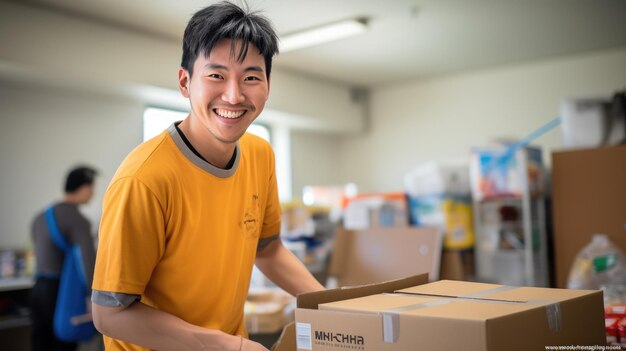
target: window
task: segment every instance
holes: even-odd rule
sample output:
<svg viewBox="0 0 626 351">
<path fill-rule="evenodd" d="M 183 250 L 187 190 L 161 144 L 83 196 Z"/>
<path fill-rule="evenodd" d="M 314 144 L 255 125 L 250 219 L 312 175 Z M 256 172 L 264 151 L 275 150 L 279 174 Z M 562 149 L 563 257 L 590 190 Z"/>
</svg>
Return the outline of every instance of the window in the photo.
<svg viewBox="0 0 626 351">
<path fill-rule="evenodd" d="M 143 140 L 145 141 L 156 136 L 169 127 L 173 123 L 184 119 L 188 114 L 188 112 L 179 111 L 161 108 L 149 107 L 144 111 L 143 124 Z M 247 131 L 260 137 L 271 143 L 270 131 L 266 126 L 256 123 L 249 126 Z"/>
<path fill-rule="evenodd" d="M 150 107 L 145 109 L 143 119 L 143 140 L 145 141 L 156 136 L 169 127 L 173 122 L 182 120 L 189 114 L 186 112 L 172 110 L 159 108 Z"/>
</svg>

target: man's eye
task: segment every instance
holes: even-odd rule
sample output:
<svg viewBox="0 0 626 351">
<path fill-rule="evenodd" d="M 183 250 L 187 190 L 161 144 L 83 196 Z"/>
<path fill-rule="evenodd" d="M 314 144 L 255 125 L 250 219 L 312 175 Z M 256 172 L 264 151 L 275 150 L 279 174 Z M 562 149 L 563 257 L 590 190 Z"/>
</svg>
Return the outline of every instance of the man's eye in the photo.
<svg viewBox="0 0 626 351">
<path fill-rule="evenodd" d="M 217 74 L 213 73 L 215 74 L 209 74 L 208 77 L 211 78 L 218 79 L 222 79 L 223 77 L 221 75 Z"/>
<path fill-rule="evenodd" d="M 247 81 L 252 81 L 257 80 L 255 81 L 259 81 L 261 80 L 257 77 L 251 76 L 247 77 L 244 79 Z"/>
</svg>

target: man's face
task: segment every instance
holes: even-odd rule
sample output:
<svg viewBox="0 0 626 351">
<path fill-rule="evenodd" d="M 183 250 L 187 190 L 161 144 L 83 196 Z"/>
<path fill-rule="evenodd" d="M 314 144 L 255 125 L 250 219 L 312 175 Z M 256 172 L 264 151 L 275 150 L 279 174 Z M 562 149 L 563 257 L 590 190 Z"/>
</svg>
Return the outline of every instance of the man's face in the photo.
<svg viewBox="0 0 626 351">
<path fill-rule="evenodd" d="M 266 76 L 266 70 L 264 58 L 256 47 L 250 43 L 245 60 L 239 63 L 231 53 L 231 40 L 225 39 L 217 43 L 213 48 L 208 57 L 201 55 L 194 61 L 193 75 L 190 79 L 188 72 L 181 68 L 179 72 L 179 87 L 183 95 L 191 100 L 191 116 L 203 125 L 215 139 L 222 143 L 234 143 L 244 134 L 248 127 L 262 111 L 269 94 L 269 81 Z M 239 52 L 240 42 L 236 44 L 235 55 Z"/>
</svg>

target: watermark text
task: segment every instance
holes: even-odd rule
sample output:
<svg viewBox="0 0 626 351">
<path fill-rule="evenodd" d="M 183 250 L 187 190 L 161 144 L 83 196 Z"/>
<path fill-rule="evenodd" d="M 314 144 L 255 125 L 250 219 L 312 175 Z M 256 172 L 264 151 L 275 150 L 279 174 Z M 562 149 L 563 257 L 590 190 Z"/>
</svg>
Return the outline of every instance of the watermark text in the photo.
<svg viewBox="0 0 626 351">
<path fill-rule="evenodd" d="M 618 345 L 604 346 L 606 345 L 562 345 L 560 346 L 545 346 L 545 350 L 583 350 L 600 351 L 617 350 L 621 350 L 620 346 Z"/>
</svg>

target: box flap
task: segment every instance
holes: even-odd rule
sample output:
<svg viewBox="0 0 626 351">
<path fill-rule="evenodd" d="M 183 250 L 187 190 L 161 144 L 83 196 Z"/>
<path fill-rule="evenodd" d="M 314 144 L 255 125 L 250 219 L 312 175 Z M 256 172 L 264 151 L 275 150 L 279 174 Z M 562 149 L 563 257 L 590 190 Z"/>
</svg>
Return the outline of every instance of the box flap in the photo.
<svg viewBox="0 0 626 351">
<path fill-rule="evenodd" d="M 415 227 L 391 227 L 389 228 L 375 228 L 366 230 L 352 231 L 341 229 L 336 233 L 334 248 L 330 261 L 329 274 L 337 277 L 338 284 L 342 286 L 367 284 L 401 278 L 427 272 L 429 273 L 430 280 L 437 280 L 439 273 L 442 240 L 441 231 L 437 228 Z"/>
<path fill-rule="evenodd" d="M 271 349 L 271 351 L 296 351 L 296 339 L 295 322 L 291 322 L 283 328 L 283 330 L 277 341 L 274 344 Z"/>
<path fill-rule="evenodd" d="M 348 299 L 393 291 L 413 286 L 417 286 L 428 282 L 428 274 L 422 274 L 414 276 L 373 284 L 333 289 L 297 295 L 297 308 L 317 309 L 319 304 L 324 303 Z"/>
</svg>

